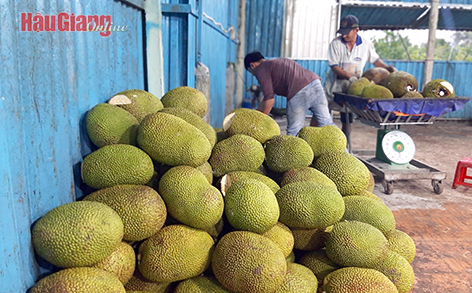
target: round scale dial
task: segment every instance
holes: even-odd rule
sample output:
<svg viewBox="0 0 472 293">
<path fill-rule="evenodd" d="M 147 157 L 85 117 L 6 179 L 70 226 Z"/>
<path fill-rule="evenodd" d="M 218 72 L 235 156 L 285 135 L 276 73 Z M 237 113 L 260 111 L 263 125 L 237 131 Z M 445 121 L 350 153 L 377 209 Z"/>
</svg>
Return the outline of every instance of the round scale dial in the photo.
<svg viewBox="0 0 472 293">
<path fill-rule="evenodd" d="M 401 131 L 395 130 L 389 132 L 385 134 L 382 140 L 382 149 L 385 155 L 388 159 L 394 163 L 401 164 L 405 164 L 409 162 L 413 159 L 415 152 L 415 146 L 413 141 L 409 135 Z"/>
</svg>

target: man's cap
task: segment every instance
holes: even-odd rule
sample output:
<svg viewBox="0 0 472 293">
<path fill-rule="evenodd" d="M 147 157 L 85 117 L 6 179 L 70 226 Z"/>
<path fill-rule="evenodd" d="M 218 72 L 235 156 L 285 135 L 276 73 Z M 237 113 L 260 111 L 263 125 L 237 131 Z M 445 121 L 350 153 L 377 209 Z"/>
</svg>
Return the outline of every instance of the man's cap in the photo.
<svg viewBox="0 0 472 293">
<path fill-rule="evenodd" d="M 351 30 L 359 27 L 359 22 L 357 18 L 353 15 L 347 15 L 341 19 L 340 26 L 339 30 L 336 32 L 342 35 L 344 35 L 348 34 Z"/>
<path fill-rule="evenodd" d="M 258 60 L 264 59 L 264 56 L 259 52 L 251 52 L 246 55 L 244 61 L 245 68 L 247 69 L 250 67 L 250 63 L 260 61 Z"/>
</svg>

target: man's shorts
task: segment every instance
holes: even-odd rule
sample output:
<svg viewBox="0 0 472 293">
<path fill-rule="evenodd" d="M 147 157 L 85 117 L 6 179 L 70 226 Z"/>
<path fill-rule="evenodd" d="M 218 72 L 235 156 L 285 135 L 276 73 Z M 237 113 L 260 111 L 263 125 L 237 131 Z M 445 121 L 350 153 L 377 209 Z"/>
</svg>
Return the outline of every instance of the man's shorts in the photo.
<svg viewBox="0 0 472 293">
<path fill-rule="evenodd" d="M 342 112 L 340 112 L 340 119 L 342 123 L 347 123 L 346 117 L 346 113 Z M 349 123 L 353 123 L 353 113 L 347 113 L 347 114 L 349 118 Z"/>
</svg>

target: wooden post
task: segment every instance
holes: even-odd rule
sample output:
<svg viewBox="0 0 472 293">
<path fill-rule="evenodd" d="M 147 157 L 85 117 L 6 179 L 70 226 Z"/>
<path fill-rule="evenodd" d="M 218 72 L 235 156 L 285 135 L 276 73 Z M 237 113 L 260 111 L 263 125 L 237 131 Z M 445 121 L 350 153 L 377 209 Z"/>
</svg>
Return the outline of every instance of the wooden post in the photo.
<svg viewBox="0 0 472 293">
<path fill-rule="evenodd" d="M 431 6 L 429 14 L 429 33 L 427 46 L 426 51 L 426 56 L 424 69 L 423 82 L 422 89 L 425 84 L 429 82 L 432 78 L 433 67 L 434 63 L 434 55 L 436 38 L 437 22 L 438 22 L 439 0 L 431 0 Z"/>
<path fill-rule="evenodd" d="M 244 80 L 245 66 L 244 68 L 245 46 L 245 33 L 246 11 L 246 0 L 239 0 L 239 13 L 238 34 L 239 44 L 237 50 L 237 54 L 236 75 L 237 73 L 236 82 L 236 88 L 234 108 L 240 108 L 242 104 L 243 97 L 245 89 Z"/>
</svg>

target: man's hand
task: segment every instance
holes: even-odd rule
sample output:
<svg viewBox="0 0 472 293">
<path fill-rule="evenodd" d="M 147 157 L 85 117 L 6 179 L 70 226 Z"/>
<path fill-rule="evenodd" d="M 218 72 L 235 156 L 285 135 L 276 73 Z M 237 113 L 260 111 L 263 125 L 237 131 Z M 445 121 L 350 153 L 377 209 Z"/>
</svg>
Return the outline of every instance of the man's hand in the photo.
<svg viewBox="0 0 472 293">
<path fill-rule="evenodd" d="M 351 76 L 349 79 L 350 84 L 351 84 L 359 79 L 355 76 Z"/>
<path fill-rule="evenodd" d="M 397 69 L 393 66 L 387 66 L 386 69 L 391 73 L 397 71 Z"/>
</svg>

